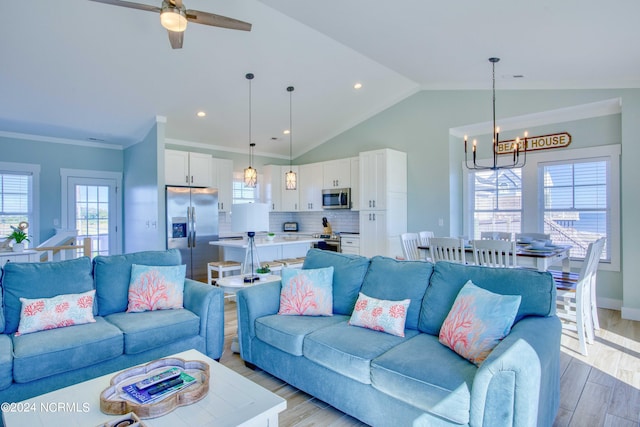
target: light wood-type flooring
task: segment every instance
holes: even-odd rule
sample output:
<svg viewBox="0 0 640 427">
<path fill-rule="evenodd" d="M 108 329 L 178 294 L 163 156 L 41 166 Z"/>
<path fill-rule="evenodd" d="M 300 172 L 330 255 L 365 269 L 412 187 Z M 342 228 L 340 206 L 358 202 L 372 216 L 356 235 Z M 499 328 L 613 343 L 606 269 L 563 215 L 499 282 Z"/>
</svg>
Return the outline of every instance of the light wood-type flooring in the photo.
<svg viewBox="0 0 640 427">
<path fill-rule="evenodd" d="M 601 328 L 596 334 L 596 342 L 588 347 L 588 357 L 579 354 L 576 332 L 564 331 L 561 343 L 561 403 L 554 427 L 589 427 L 640 427 L 640 322 L 621 319 L 619 311 L 599 309 Z M 228 367 L 286 399 L 288 408 L 279 416 L 280 426 L 288 427 L 317 426 L 365 426 L 361 422 L 339 411 L 319 400 L 258 369 L 254 371 L 246 368 L 238 355 L 231 352 L 230 345 L 237 329 L 236 303 L 227 300 L 225 304 L 225 349 L 221 362 Z"/>
</svg>

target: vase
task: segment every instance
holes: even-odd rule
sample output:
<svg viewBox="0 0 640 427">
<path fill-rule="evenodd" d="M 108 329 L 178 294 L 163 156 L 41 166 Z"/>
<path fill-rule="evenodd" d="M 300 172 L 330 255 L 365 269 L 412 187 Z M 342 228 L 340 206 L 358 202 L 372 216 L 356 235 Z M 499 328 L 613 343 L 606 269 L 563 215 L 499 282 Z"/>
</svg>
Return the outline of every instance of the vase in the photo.
<svg viewBox="0 0 640 427">
<path fill-rule="evenodd" d="M 14 243 L 13 246 L 13 252 L 23 252 L 24 250 L 24 243 Z"/>
</svg>

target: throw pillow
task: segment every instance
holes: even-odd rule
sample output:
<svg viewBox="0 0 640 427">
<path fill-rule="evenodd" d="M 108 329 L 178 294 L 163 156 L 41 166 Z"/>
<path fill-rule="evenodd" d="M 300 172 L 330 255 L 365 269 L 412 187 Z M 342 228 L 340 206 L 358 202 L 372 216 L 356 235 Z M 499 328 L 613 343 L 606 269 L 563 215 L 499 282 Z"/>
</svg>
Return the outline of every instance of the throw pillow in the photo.
<svg viewBox="0 0 640 427">
<path fill-rule="evenodd" d="M 28 299 L 26 298 L 19 298 L 22 305 L 18 329 L 14 336 L 16 336 L 45 330 L 96 322 L 93 315 L 93 304 L 95 293 L 95 289 L 84 293 L 76 294 L 59 295 L 51 298 Z"/>
<path fill-rule="evenodd" d="M 184 283 L 186 272 L 186 265 L 164 266 L 151 266 L 132 264 L 131 271 L 131 279 L 128 294 L 128 305 L 127 312 L 138 312 L 168 309 L 176 309 L 183 308 L 183 299 Z"/>
<path fill-rule="evenodd" d="M 349 325 L 358 326 L 402 337 L 405 337 L 404 330 L 408 310 L 411 300 L 407 299 L 398 301 L 382 300 L 370 297 L 360 292 L 351 317 L 349 321 Z"/>
<path fill-rule="evenodd" d="M 333 283 L 333 273 L 334 269 L 331 265 L 330 267 L 315 269 L 282 269 L 282 285 L 280 297 L 280 305 L 278 314 L 283 315 L 333 316 L 333 295 L 332 291 Z"/>
<path fill-rule="evenodd" d="M 479 367 L 496 345 L 510 332 L 521 301 L 521 295 L 503 295 L 494 293 L 476 286 L 469 280 L 459 292 L 452 307 L 441 328 L 439 336 L 439 341 L 460 355 Z"/>
</svg>

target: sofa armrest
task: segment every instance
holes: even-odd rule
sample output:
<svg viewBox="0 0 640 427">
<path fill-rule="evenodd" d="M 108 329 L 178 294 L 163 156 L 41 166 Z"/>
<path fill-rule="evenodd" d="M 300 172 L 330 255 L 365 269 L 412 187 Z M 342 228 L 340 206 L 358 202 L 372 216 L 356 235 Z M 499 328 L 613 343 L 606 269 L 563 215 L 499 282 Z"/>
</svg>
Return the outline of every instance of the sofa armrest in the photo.
<svg viewBox="0 0 640 427">
<path fill-rule="evenodd" d="M 526 426 L 553 425 L 559 405 L 560 379 L 560 351 L 561 323 L 557 316 L 542 317 L 532 316 L 523 319 L 514 325 L 509 335 L 498 344 L 478 370 L 474 379 L 471 395 L 470 427 L 516 426 Z"/>
<path fill-rule="evenodd" d="M 264 284 L 243 289 L 237 292 L 236 296 L 237 308 L 238 336 L 240 347 L 240 354 L 243 360 L 250 363 L 253 363 L 251 355 L 251 341 L 255 336 L 255 320 L 260 317 L 277 313 L 279 309 L 280 299 L 281 281 Z"/>
<path fill-rule="evenodd" d="M 224 346 L 224 293 L 222 289 L 189 279 L 185 279 L 184 292 L 184 307 L 199 316 L 200 320 L 200 335 L 205 338 L 207 355 L 214 359 L 219 359 L 222 354 Z"/>
</svg>

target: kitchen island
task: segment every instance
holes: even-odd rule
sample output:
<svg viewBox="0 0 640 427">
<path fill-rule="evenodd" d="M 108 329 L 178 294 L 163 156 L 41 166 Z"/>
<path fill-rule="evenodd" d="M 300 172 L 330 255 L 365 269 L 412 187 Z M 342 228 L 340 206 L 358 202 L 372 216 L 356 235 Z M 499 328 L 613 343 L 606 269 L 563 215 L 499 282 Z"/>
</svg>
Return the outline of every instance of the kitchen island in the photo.
<svg viewBox="0 0 640 427">
<path fill-rule="evenodd" d="M 283 235 L 277 236 L 272 240 L 269 240 L 262 236 L 255 236 L 255 244 L 260 262 L 267 262 L 279 259 L 303 257 L 314 243 L 323 239 L 318 238 L 314 238 L 309 235 Z M 212 241 L 208 244 L 220 247 L 221 251 L 219 259 L 226 261 L 236 261 L 242 263 L 244 262 L 246 250 L 248 242 L 246 237 L 242 239 L 232 239 Z"/>
</svg>

